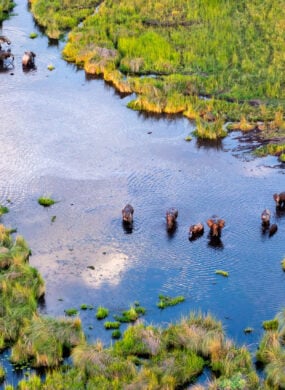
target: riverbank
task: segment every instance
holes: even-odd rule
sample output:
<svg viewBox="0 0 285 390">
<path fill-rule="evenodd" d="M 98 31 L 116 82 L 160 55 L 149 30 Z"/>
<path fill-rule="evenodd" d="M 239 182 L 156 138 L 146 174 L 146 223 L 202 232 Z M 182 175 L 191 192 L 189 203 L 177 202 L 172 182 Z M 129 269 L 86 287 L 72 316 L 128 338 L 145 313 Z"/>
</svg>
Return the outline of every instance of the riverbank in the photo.
<svg viewBox="0 0 285 390">
<path fill-rule="evenodd" d="M 282 43 L 278 38 L 281 33 L 284 14 L 283 6 L 277 1 L 257 2 L 253 4 L 246 1 L 235 3 L 192 2 L 176 1 L 145 2 L 141 0 L 132 5 L 127 2 L 104 1 L 96 8 L 90 2 L 89 15 L 81 19 L 78 26 L 72 28 L 63 51 L 64 58 L 83 68 L 88 74 L 101 76 L 119 91 L 126 94 L 136 93 L 137 97 L 129 103 L 129 108 L 153 113 L 182 114 L 191 120 L 198 121 L 198 131 L 195 136 L 207 139 L 217 139 L 226 135 L 225 123 L 234 122 L 234 128 L 244 131 L 244 127 L 238 125 L 245 120 L 248 124 L 246 131 L 250 128 L 256 131 L 263 143 L 272 140 L 272 129 L 276 138 L 282 139 L 282 151 L 284 151 L 285 124 L 283 115 L 284 107 L 284 76 L 282 70 Z M 53 38 L 61 38 L 71 26 L 56 21 L 63 11 L 63 7 L 53 7 L 53 3 L 40 0 L 31 0 L 31 10 L 38 22 L 46 28 L 46 33 Z M 70 4 L 64 4 L 64 12 L 73 18 L 75 8 Z M 276 117 L 281 115 L 282 119 L 278 125 L 271 126 Z M 49 14 L 56 26 L 51 30 Z"/>
</svg>

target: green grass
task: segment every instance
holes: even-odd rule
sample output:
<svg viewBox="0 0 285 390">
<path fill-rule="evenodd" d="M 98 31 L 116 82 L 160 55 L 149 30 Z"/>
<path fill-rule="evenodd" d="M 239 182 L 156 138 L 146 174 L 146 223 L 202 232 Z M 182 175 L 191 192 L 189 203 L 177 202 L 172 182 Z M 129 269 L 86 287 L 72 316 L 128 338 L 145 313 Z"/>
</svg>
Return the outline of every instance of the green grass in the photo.
<svg viewBox="0 0 285 390">
<path fill-rule="evenodd" d="M 105 0 L 94 13 L 94 8 L 101 2 L 94 0 L 72 2 L 67 0 L 62 3 L 54 0 L 31 0 L 31 10 L 38 23 L 44 27 L 48 37 L 57 39 L 70 30 L 67 43 L 63 50 L 64 58 L 85 69 L 87 73 L 100 75 L 120 91 L 126 93 L 136 92 L 137 97 L 127 105 L 134 109 L 160 113 L 175 114 L 180 113 L 192 120 L 205 120 L 207 123 L 197 123 L 197 137 L 212 139 L 225 137 L 227 133 L 222 124 L 233 120 L 232 128 L 247 131 L 255 127 L 258 120 L 263 122 L 262 137 L 269 138 L 273 128 L 280 138 L 285 136 L 284 114 L 285 99 L 283 63 L 285 44 L 282 40 L 284 15 L 284 4 L 277 0 L 224 2 L 173 0 L 148 1 L 138 0 L 132 3 L 125 1 Z M 281 113 L 281 120 L 277 124 L 275 112 Z M 208 110 L 209 101 L 212 108 Z M 150 74 L 157 77 L 146 77 Z"/>
<path fill-rule="evenodd" d="M 101 320 L 105 318 L 109 315 L 109 309 L 106 308 L 102 306 L 99 306 L 96 313 L 96 318 L 99 320 Z"/>
<path fill-rule="evenodd" d="M 120 326 L 122 324 L 118 321 L 106 321 L 104 324 L 105 329 L 118 329 Z"/>
<path fill-rule="evenodd" d="M 221 275 L 225 277 L 228 277 L 229 275 L 230 274 L 226 271 L 222 270 L 217 270 L 216 269 L 215 274 Z"/>
<path fill-rule="evenodd" d="M 6 374 L 5 370 L 1 364 L 0 365 L 0 383 L 2 383 L 4 381 Z"/>
<path fill-rule="evenodd" d="M 78 314 L 78 310 L 75 308 L 70 308 L 65 310 L 65 314 L 68 316 L 74 316 Z"/>
<path fill-rule="evenodd" d="M 16 4 L 14 1 L 10 0 L 1 0 L 0 3 L 0 22 L 9 18 L 10 12 L 12 11 Z"/>
<path fill-rule="evenodd" d="M 271 319 L 273 320 L 268 320 L 263 322 L 262 325 L 265 331 L 266 330 L 276 330 L 278 329 L 279 323 L 277 319 Z"/>
<path fill-rule="evenodd" d="M 131 306 L 129 310 L 126 310 L 122 312 L 123 313 L 119 315 L 115 315 L 114 317 L 118 322 L 125 323 L 134 322 L 141 316 L 145 314 L 146 310 L 146 309 L 138 305 L 133 305 L 135 306 Z"/>
<path fill-rule="evenodd" d="M 46 197 L 42 196 L 44 197 L 40 197 L 38 198 L 38 202 L 41 206 L 48 207 L 49 207 L 55 204 L 56 202 L 55 200 L 50 197 Z"/>
<path fill-rule="evenodd" d="M 157 307 L 161 309 L 163 309 L 167 307 L 176 305 L 185 301 L 185 299 L 183 296 L 171 297 L 163 295 L 159 295 L 159 300 L 157 304 Z"/>
<path fill-rule="evenodd" d="M 1 205 L 0 206 L 0 216 L 9 212 L 9 211 L 8 207 Z"/>
<path fill-rule="evenodd" d="M 38 37 L 38 34 L 34 32 L 31 32 L 29 36 L 31 39 L 34 39 Z"/>
</svg>

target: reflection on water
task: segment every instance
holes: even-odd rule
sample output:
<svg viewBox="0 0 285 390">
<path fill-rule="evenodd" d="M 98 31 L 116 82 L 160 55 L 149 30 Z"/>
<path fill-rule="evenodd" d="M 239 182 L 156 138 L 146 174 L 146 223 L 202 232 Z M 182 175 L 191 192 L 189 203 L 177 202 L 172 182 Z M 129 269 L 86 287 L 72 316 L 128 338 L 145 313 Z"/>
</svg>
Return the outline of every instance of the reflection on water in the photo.
<svg viewBox="0 0 285 390">
<path fill-rule="evenodd" d="M 186 118 L 175 117 L 171 118 L 139 114 L 126 108 L 132 96 L 121 97 L 102 81 L 89 77 L 61 59 L 60 52 L 63 42 L 51 46 L 43 34 L 33 41 L 28 38 L 32 30 L 38 31 L 24 5 L 19 3 L 15 9 L 17 15 L 5 23 L 1 32 L 11 38 L 15 60 L 14 74 L 0 73 L 1 143 L 3 153 L 0 164 L 0 203 L 9 207 L 10 212 L 1 218 L 3 223 L 14 228 L 26 238 L 32 249 L 31 264 L 39 269 L 46 282 L 45 304 L 41 308 L 42 312 L 51 315 L 62 316 L 66 308 L 77 307 L 84 303 L 94 306 L 103 305 L 110 309 L 110 317 L 119 310 L 128 308 L 136 300 L 147 309 L 145 321 L 164 325 L 194 310 L 208 311 L 223 321 L 227 334 L 240 343 L 249 344 L 251 349 L 255 349 L 262 332 L 262 322 L 273 317 L 285 304 L 285 275 L 280 266 L 284 253 L 285 218 L 283 211 L 276 210 L 272 194 L 282 191 L 282 170 L 275 167 L 269 158 L 254 160 L 250 154 L 248 145 L 241 149 L 234 133 L 215 146 L 193 139 L 190 143 L 183 140 L 194 128 Z M 208 227 L 199 239 L 189 242 L 189 226 L 200 220 L 203 224 L 215 213 L 227 221 L 220 241 L 214 242 L 208 238 Z M 93 310 L 80 314 L 90 342 L 100 337 L 105 343 L 110 343 L 110 335 L 95 319 Z M 271 210 L 272 222 L 278 225 L 278 232 L 271 237 L 260 235 L 260 214 L 266 207 Z M 182 295 L 187 299 L 182 304 L 162 312 L 156 306 L 159 293 L 171 296 Z M 21 55 L 27 49 L 36 52 L 36 70 L 24 74 L 21 65 Z M 122 206 L 130 202 L 135 208 L 133 227 L 131 231 L 122 226 L 121 214 Z M 171 237 L 166 230 L 165 213 L 169 207 L 176 207 L 179 211 L 176 230 Z M 50 208 L 42 208 L 37 202 L 38 196 L 50 195 L 59 202 Z M 220 278 L 214 273 L 218 268 L 229 272 L 229 278 Z M 245 335 L 243 331 L 247 327 L 255 328 L 251 335 Z M 51 62 L 56 68 L 51 72 L 46 68 Z"/>
</svg>

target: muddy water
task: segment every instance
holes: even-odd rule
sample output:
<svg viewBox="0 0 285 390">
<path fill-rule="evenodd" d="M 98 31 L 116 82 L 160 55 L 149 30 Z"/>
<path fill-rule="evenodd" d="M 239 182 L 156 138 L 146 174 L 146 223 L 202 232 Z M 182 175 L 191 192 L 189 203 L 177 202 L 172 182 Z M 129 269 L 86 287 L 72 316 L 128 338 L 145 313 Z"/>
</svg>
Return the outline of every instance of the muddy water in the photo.
<svg viewBox="0 0 285 390">
<path fill-rule="evenodd" d="M 217 145 L 209 145 L 193 141 L 185 143 L 184 139 L 193 129 L 193 125 L 185 118 L 148 117 L 129 110 L 126 106 L 131 97 L 122 98 L 101 80 L 88 79 L 83 72 L 62 60 L 60 53 L 64 43 L 53 44 L 38 30 L 23 1 L 15 9 L 16 15 L 4 23 L 0 34 L 10 37 L 15 58 L 15 69 L 0 73 L 0 112 L 2 157 L 0 163 L 0 203 L 9 206 L 10 212 L 1 218 L 4 224 L 17 229 L 27 240 L 32 250 L 30 263 L 39 269 L 46 282 L 45 303 L 39 308 L 43 313 L 54 316 L 63 316 L 66 309 L 84 304 L 93 305 L 95 310 L 79 311 L 89 341 L 100 338 L 108 345 L 111 335 L 95 317 L 96 306 L 102 305 L 109 308 L 110 316 L 128 308 L 137 300 L 146 310 L 145 321 L 162 326 L 195 310 L 211 313 L 223 322 L 227 334 L 240 344 L 245 342 L 253 352 L 262 334 L 262 321 L 270 319 L 285 306 L 285 275 L 279 262 L 285 257 L 285 215 L 276 212 L 272 194 L 285 190 L 284 169 L 272 158 L 254 160 L 250 153 L 250 145 L 235 132 Z M 220 245 L 214 246 L 209 242 L 206 220 L 215 214 L 226 220 Z M 271 239 L 260 231 L 260 214 L 265 207 L 272 211 L 272 221 L 278 223 L 278 232 Z M 173 205 L 179 209 L 177 230 L 171 237 L 165 231 L 165 210 Z M 160 311 L 156 306 L 159 294 L 185 296 L 185 303 Z M 121 222 L 121 209 L 128 201 L 135 207 L 133 232 L 125 231 Z M 21 56 L 26 49 L 36 52 L 36 70 L 24 73 L 21 66 Z M 188 241 L 188 227 L 200 221 L 205 224 L 205 235 L 193 242 Z M 36 202 L 41 195 L 51 196 L 59 202 L 50 208 L 43 208 Z M 214 273 L 217 269 L 229 271 L 228 279 Z M 243 331 L 247 327 L 255 328 L 253 334 L 245 335 Z M 40 34 L 34 41 L 28 37 L 33 30 Z M 46 69 L 50 63 L 56 68 L 52 71 Z"/>
</svg>

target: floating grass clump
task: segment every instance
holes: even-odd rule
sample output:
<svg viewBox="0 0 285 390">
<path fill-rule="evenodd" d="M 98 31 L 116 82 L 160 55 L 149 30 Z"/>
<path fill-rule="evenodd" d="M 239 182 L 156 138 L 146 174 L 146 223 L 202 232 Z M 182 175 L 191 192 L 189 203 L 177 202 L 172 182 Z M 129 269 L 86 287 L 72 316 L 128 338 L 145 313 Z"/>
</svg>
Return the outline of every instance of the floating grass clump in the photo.
<svg viewBox="0 0 285 390">
<path fill-rule="evenodd" d="M 55 200 L 49 197 L 40 197 L 39 199 L 38 197 L 38 202 L 41 206 L 48 207 L 49 207 L 55 204 L 56 202 Z"/>
<path fill-rule="evenodd" d="M 136 306 L 131 306 L 129 310 L 123 311 L 121 315 L 115 315 L 114 318 L 118 321 L 122 323 L 125 323 L 134 322 L 141 316 L 145 314 L 146 310 L 146 309 L 140 306 L 138 306 L 134 305 Z"/>
<path fill-rule="evenodd" d="M 8 207 L 1 205 L 0 206 L 0 216 L 9 212 L 9 211 Z"/>
<path fill-rule="evenodd" d="M 31 32 L 29 36 L 31 39 L 34 39 L 38 37 L 38 34 L 35 32 Z"/>
<path fill-rule="evenodd" d="M 117 339 L 121 338 L 122 334 L 120 330 L 118 329 L 114 329 L 111 335 L 111 336 L 113 339 Z"/>
<path fill-rule="evenodd" d="M 105 329 L 118 329 L 120 326 L 122 324 L 118 321 L 106 321 L 104 324 Z"/>
<path fill-rule="evenodd" d="M 65 312 L 66 315 L 69 316 L 74 316 L 78 314 L 78 310 L 75 308 L 69 308 L 71 309 L 66 309 Z"/>
<path fill-rule="evenodd" d="M 227 136 L 227 132 L 223 127 L 223 120 L 220 119 L 214 122 L 207 122 L 203 120 L 199 119 L 197 119 L 196 124 L 196 128 L 193 132 L 193 136 L 194 135 L 198 138 L 210 140 L 216 140 L 220 138 L 223 138 Z"/>
<path fill-rule="evenodd" d="M 253 332 L 255 330 L 251 327 L 248 327 L 244 329 L 244 333 L 248 334 Z"/>
<path fill-rule="evenodd" d="M 183 296 L 171 297 L 163 295 L 159 295 L 159 301 L 157 304 L 157 306 L 161 309 L 163 309 L 167 307 L 176 305 L 186 300 L 185 299 Z"/>
<path fill-rule="evenodd" d="M 109 315 L 109 310 L 107 308 L 100 306 L 99 306 L 96 313 L 96 318 L 99 320 L 101 320 L 105 318 Z"/>
<path fill-rule="evenodd" d="M 86 309 L 91 310 L 93 309 L 93 306 L 88 304 L 81 304 L 80 309 L 83 310 L 88 310 Z"/>
<path fill-rule="evenodd" d="M 53 71 L 55 69 L 54 65 L 50 64 L 47 66 L 47 68 L 49 71 Z"/>
<path fill-rule="evenodd" d="M 216 269 L 215 274 L 221 275 L 225 277 L 228 277 L 229 275 L 230 274 L 226 271 L 222 270 L 217 270 Z"/>
</svg>

